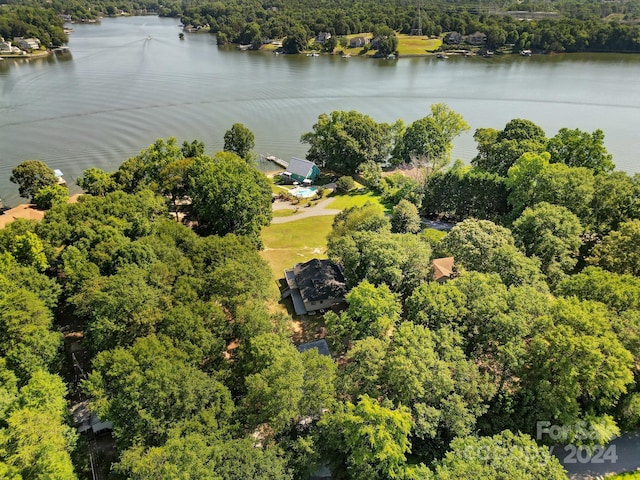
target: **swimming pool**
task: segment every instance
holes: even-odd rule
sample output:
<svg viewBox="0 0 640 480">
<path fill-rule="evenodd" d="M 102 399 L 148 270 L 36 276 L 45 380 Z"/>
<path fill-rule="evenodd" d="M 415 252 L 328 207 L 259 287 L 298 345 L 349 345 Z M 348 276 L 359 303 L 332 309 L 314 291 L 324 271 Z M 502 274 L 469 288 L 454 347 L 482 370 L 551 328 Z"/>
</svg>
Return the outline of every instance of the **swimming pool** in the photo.
<svg viewBox="0 0 640 480">
<path fill-rule="evenodd" d="M 290 190 L 290 193 L 299 198 L 308 198 L 316 195 L 316 193 L 317 187 L 297 187 L 295 188 Z"/>
</svg>

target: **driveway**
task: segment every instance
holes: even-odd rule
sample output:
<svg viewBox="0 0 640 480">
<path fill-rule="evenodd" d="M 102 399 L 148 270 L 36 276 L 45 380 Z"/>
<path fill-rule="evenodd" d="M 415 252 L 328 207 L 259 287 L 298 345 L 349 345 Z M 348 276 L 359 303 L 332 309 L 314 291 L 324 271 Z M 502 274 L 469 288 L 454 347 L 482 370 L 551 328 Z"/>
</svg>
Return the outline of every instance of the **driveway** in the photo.
<svg viewBox="0 0 640 480">
<path fill-rule="evenodd" d="M 574 447 L 565 447 L 559 446 L 553 447 L 552 453 L 558 458 L 566 470 L 571 480 L 589 480 L 602 479 L 609 475 L 640 469 L 640 430 L 638 431 L 624 434 L 613 440 L 603 450 L 594 452 L 594 456 L 589 456 L 586 451 L 575 451 Z"/>
<path fill-rule="evenodd" d="M 338 209 L 331 209 L 325 208 L 335 199 L 331 198 L 325 198 L 313 206 L 310 207 L 298 206 L 298 211 L 291 216 L 281 217 L 273 217 L 271 223 L 274 224 L 278 224 L 291 222 L 306 218 L 317 216 L 336 215 L 342 211 Z M 289 202 L 277 201 L 273 205 L 273 210 L 291 209 L 292 205 Z"/>
</svg>

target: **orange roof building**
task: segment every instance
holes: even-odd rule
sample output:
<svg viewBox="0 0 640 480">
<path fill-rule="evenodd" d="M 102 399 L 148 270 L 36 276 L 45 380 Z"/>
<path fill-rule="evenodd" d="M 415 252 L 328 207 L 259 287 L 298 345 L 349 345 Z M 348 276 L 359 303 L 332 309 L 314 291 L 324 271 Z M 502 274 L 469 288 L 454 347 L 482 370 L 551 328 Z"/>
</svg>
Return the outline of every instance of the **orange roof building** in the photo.
<svg viewBox="0 0 640 480">
<path fill-rule="evenodd" d="M 441 283 L 451 278 L 455 274 L 454 257 L 446 257 L 432 260 L 431 264 L 433 269 L 433 279 L 437 282 Z"/>
</svg>

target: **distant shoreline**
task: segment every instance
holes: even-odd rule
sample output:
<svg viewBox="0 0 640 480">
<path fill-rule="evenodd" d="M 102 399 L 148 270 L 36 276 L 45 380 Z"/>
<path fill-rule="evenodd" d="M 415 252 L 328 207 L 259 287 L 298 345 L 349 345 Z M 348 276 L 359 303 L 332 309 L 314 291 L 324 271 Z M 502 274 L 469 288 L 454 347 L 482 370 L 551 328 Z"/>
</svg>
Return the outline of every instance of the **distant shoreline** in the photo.
<svg viewBox="0 0 640 480">
<path fill-rule="evenodd" d="M 36 53 L 14 54 L 0 54 L 0 58 L 7 59 L 23 59 L 38 58 L 45 57 L 53 53 L 52 51 L 49 50 L 45 51 L 41 51 Z"/>
</svg>

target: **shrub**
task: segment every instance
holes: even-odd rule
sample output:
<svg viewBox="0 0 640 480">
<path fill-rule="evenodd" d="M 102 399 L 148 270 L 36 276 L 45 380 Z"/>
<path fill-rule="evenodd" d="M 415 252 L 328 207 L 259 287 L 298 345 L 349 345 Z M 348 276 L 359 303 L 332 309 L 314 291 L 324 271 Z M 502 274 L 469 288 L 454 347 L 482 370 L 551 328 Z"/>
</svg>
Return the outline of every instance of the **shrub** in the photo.
<svg viewBox="0 0 640 480">
<path fill-rule="evenodd" d="M 341 193 L 345 193 L 354 188 L 355 184 L 354 179 L 350 176 L 341 176 L 336 182 L 336 192 Z"/>
</svg>

